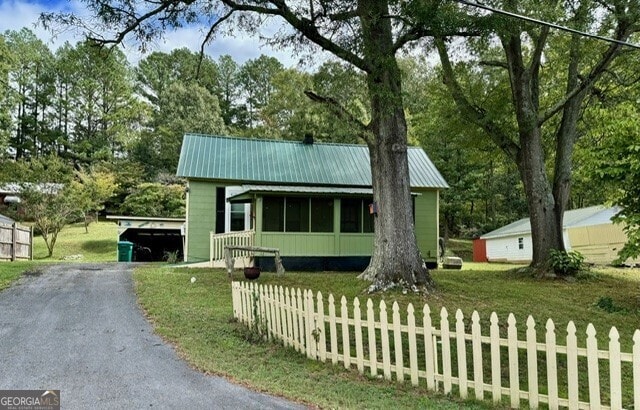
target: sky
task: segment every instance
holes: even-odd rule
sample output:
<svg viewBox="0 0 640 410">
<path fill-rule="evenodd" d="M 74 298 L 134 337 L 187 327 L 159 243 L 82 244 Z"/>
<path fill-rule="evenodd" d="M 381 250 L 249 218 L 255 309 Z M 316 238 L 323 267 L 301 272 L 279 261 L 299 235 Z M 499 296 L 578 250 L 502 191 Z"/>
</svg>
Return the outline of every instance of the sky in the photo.
<svg viewBox="0 0 640 410">
<path fill-rule="evenodd" d="M 38 23 L 38 18 L 41 12 L 72 12 L 80 16 L 87 16 L 88 12 L 82 3 L 76 0 L 0 0 L 0 33 L 9 30 L 19 30 L 25 26 L 30 29 L 54 51 L 66 41 L 74 44 L 82 38 L 78 35 L 68 31 L 54 36 Z M 277 50 L 265 45 L 261 45 L 259 40 L 239 33 L 236 37 L 225 37 L 217 39 L 204 50 L 208 55 L 217 60 L 221 55 L 228 54 L 232 56 L 235 61 L 241 64 L 250 59 L 256 58 L 263 54 L 275 57 L 286 67 L 292 67 L 297 65 L 299 59 L 288 50 Z M 147 53 L 154 51 L 168 52 L 176 48 L 186 47 L 193 51 L 199 52 L 202 38 L 208 27 L 189 26 L 167 33 L 163 39 L 159 39 L 151 44 Z M 137 46 L 130 42 L 123 50 L 132 64 L 136 63 L 146 55 L 140 53 Z M 274 21 L 265 30 L 276 30 L 278 23 Z"/>
</svg>

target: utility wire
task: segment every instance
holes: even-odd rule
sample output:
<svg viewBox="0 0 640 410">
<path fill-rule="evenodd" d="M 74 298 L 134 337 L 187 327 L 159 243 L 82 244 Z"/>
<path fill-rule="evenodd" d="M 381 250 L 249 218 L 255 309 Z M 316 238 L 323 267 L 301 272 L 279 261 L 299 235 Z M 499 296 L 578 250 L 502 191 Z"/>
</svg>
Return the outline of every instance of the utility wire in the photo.
<svg viewBox="0 0 640 410">
<path fill-rule="evenodd" d="M 478 8 L 492 12 L 492 13 L 504 15 L 510 17 L 545 26 L 579 35 L 617 44 L 637 49 L 640 49 L 640 45 L 606 37 L 581 31 L 567 27 L 526 16 L 514 13 L 499 9 L 479 3 L 472 2 L 465 0 L 454 0 L 460 3 L 469 6 Z"/>
</svg>

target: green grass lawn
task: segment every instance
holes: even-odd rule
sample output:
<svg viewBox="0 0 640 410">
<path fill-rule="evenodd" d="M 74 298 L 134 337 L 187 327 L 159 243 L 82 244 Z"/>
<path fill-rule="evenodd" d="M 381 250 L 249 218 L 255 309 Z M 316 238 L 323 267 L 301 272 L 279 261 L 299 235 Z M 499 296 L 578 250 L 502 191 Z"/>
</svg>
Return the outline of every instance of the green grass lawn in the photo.
<svg viewBox="0 0 640 410">
<path fill-rule="evenodd" d="M 446 243 L 445 256 L 457 256 L 463 259 L 464 262 L 473 260 L 473 248 L 472 241 L 467 239 L 461 239 L 449 238 Z"/>
<path fill-rule="evenodd" d="M 52 258 L 47 258 L 47 247 L 42 237 L 37 234 L 34 238 L 34 259 L 53 261 L 72 257 L 71 261 L 88 262 L 112 262 L 117 260 L 117 225 L 113 222 L 96 222 L 89 225 L 88 233 L 86 233 L 83 223 L 72 224 L 65 226 L 58 236 L 54 249 Z"/>
<path fill-rule="evenodd" d="M 18 261 L 14 262 L 0 262 L 0 291 L 8 287 L 16 280 L 25 272 L 29 272 L 37 269 L 38 263 L 31 261 Z"/>
<path fill-rule="evenodd" d="M 179 352 L 195 367 L 207 372 L 224 375 L 257 389 L 322 407 L 339 408 L 373 408 L 494 407 L 484 403 L 450 401 L 426 392 L 424 387 L 412 388 L 408 383 L 401 385 L 358 375 L 355 370 L 345 371 L 342 367 L 310 361 L 291 350 L 274 344 L 255 341 L 243 327 L 232 321 L 230 287 L 225 272 L 218 270 L 147 267 L 138 269 L 135 274 L 137 292 L 141 303 L 159 334 L 175 345 Z M 613 325 L 620 330 L 623 351 L 630 351 L 632 333 L 640 324 L 640 270 L 614 270 L 602 271 L 575 282 L 535 280 L 515 272 L 510 266 L 471 264 L 466 264 L 463 271 L 442 270 L 432 272 L 439 289 L 430 296 L 389 292 L 382 296 L 390 304 L 397 301 L 404 310 L 409 302 L 421 308 L 426 301 L 431 306 L 435 323 L 441 307 L 449 309 L 451 321 L 458 307 L 468 318 L 474 309 L 481 314 L 484 332 L 490 313 L 495 310 L 503 323 L 509 313 L 514 313 L 519 324 L 523 324 L 530 313 L 536 318 L 540 341 L 545 339 L 541 331 L 547 318 L 553 318 L 561 335 L 569 320 L 573 320 L 582 336 L 589 322 L 597 326 L 600 348 L 606 348 L 606 336 Z M 356 279 L 354 273 L 301 273 L 289 272 L 282 276 L 268 273 L 260 275 L 259 283 L 311 289 L 338 297 L 345 295 L 351 302 L 356 295 L 364 302 L 368 296 L 362 293 L 367 284 Z M 616 309 L 607 310 L 596 306 L 601 298 L 608 298 Z M 382 295 L 375 295 L 371 297 L 376 303 Z M 192 276 L 198 278 L 194 284 L 189 283 Z M 565 338 L 558 336 L 561 344 Z"/>
<path fill-rule="evenodd" d="M 47 249 L 43 238 L 38 235 L 34 236 L 34 261 L 0 262 L 0 290 L 4 289 L 20 277 L 23 272 L 32 270 L 45 263 L 55 263 L 63 261 L 80 262 L 109 262 L 116 261 L 117 251 L 117 225 L 112 222 L 98 222 L 90 224 L 88 233 L 86 233 L 83 223 L 68 225 L 60 232 L 51 258 L 47 257 Z M 71 259 L 65 259 L 71 256 Z"/>
</svg>

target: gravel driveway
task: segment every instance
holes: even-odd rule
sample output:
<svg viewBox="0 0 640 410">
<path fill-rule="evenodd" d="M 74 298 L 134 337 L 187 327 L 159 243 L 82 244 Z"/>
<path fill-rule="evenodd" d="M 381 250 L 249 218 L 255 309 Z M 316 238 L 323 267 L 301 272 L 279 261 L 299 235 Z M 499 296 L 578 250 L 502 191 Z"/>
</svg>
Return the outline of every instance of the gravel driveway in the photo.
<svg viewBox="0 0 640 410">
<path fill-rule="evenodd" d="M 206 376 L 190 368 L 176 355 L 175 351 L 158 337 L 144 318 L 136 302 L 130 265 L 114 264 L 64 264 L 46 268 L 41 276 L 24 276 L 14 286 L 0 293 L 0 389 L 60 389 L 62 408 L 134 408 L 235 409 L 296 408 L 300 406 L 281 399 L 254 392 L 219 377 Z"/>
</svg>

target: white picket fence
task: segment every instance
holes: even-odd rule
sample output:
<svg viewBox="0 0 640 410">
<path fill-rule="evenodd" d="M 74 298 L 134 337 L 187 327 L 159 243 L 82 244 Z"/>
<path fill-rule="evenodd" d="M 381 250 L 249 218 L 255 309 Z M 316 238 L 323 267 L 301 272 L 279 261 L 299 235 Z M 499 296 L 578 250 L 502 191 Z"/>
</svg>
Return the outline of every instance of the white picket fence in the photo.
<svg viewBox="0 0 640 410">
<path fill-rule="evenodd" d="M 224 246 L 242 246 L 246 247 L 253 246 L 255 241 L 255 230 L 248 230 L 246 231 L 241 231 L 217 234 L 214 232 L 210 232 L 210 263 L 213 267 L 214 262 L 220 261 L 224 261 L 225 257 Z M 252 256 L 250 251 L 232 250 L 232 258 L 247 257 Z"/>
<path fill-rule="evenodd" d="M 343 364 L 346 369 L 354 365 L 362 375 L 367 367 L 373 377 L 382 374 L 385 379 L 403 381 L 407 376 L 415 387 L 423 380 L 428 389 L 457 394 L 466 399 L 471 388 L 476 399 L 483 400 L 488 392 L 494 402 L 500 402 L 506 395 L 512 408 L 519 408 L 524 400 L 533 409 L 544 403 L 553 410 L 563 406 L 570 409 L 640 409 L 640 330 L 634 330 L 632 353 L 621 353 L 618 332 L 614 326 L 609 333 L 608 351 L 598 349 L 595 328 L 590 323 L 587 329 L 585 347 L 579 347 L 575 324 L 569 321 L 565 345 L 557 345 L 555 326 L 550 319 L 546 322 L 544 342 L 538 342 L 534 318 L 528 316 L 525 340 L 519 340 L 515 317 L 511 313 L 507 321 L 506 338 L 501 337 L 500 323 L 496 314 L 492 313 L 488 332 L 482 332 L 479 313 L 473 312 L 469 324 L 460 310 L 456 311 L 454 330 L 450 329 L 449 313 L 443 308 L 440 313 L 440 327 L 433 327 L 429 305 L 424 305 L 421 325 L 416 325 L 415 309 L 409 304 L 403 320 L 398 304 L 393 302 L 390 322 L 385 302 L 381 301 L 377 312 L 369 298 L 364 318 L 358 297 L 350 307 L 344 295 L 340 301 L 340 311 L 337 315 L 334 295 L 329 295 L 326 308 L 322 294 L 273 286 L 268 287 L 246 282 L 232 282 L 233 313 L 236 319 L 263 334 L 267 338 L 291 347 L 313 359 Z M 623 403 L 623 387 L 632 387 L 633 395 Z M 608 394 L 608 402 L 603 404 L 602 391 Z"/>
</svg>

